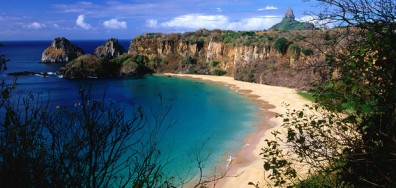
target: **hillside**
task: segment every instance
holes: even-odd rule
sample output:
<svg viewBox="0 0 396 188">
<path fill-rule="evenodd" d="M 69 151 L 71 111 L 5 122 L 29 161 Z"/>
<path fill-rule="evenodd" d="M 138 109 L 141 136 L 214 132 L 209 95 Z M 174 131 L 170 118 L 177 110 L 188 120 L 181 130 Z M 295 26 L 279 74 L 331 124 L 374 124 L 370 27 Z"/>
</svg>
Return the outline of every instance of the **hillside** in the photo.
<svg viewBox="0 0 396 188">
<path fill-rule="evenodd" d="M 276 24 L 269 29 L 272 30 L 281 30 L 285 31 L 296 30 L 310 30 L 315 29 L 315 28 L 314 24 L 307 22 L 300 22 L 296 20 L 292 9 L 290 7 L 286 12 L 284 17 L 280 23 Z"/>
</svg>

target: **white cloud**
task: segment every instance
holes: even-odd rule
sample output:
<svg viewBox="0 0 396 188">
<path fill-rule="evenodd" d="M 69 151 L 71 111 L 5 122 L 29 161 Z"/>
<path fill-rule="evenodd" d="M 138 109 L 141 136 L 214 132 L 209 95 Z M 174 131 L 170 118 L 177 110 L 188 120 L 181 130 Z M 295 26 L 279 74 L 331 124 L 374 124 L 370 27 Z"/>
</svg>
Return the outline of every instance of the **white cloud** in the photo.
<svg viewBox="0 0 396 188">
<path fill-rule="evenodd" d="M 111 19 L 103 22 L 103 26 L 108 29 L 126 29 L 127 27 L 127 23 L 124 21 L 118 21 L 118 19 Z"/>
<path fill-rule="evenodd" d="M 45 26 L 47 25 L 43 24 L 37 22 L 33 22 L 29 24 L 26 26 L 26 27 L 30 29 L 41 29 L 47 27 Z"/>
<path fill-rule="evenodd" d="M 163 27 L 172 28 L 180 28 L 197 29 L 201 28 L 212 29 L 217 29 L 240 30 L 259 30 L 266 29 L 270 27 L 279 22 L 281 18 L 276 16 L 272 16 L 254 17 L 246 18 L 236 21 L 231 21 L 227 16 L 221 15 L 212 15 L 192 14 L 188 14 L 173 18 L 172 20 L 159 24 Z"/>
<path fill-rule="evenodd" d="M 305 22 L 313 23 L 316 26 L 314 27 L 323 28 L 330 28 L 334 27 L 334 21 L 333 21 L 330 19 L 326 19 L 320 20 L 318 17 L 314 16 L 305 16 L 298 19 L 298 21 Z"/>
<path fill-rule="evenodd" d="M 258 9 L 258 11 L 271 10 L 277 10 L 278 8 L 274 6 L 265 6 L 267 7 Z"/>
<path fill-rule="evenodd" d="M 161 26 L 166 27 L 190 28 L 194 29 L 201 28 L 213 29 L 218 28 L 222 26 L 226 26 L 229 22 L 228 17 L 227 17 L 223 15 L 212 15 L 192 14 L 186 14 L 188 15 L 184 15 L 177 17 L 176 17 L 171 20 L 167 22 L 162 23 Z"/>
<path fill-rule="evenodd" d="M 86 30 L 92 29 L 92 26 L 91 25 L 86 23 L 84 20 L 85 16 L 83 15 L 79 15 L 76 21 L 76 25 Z"/>
<path fill-rule="evenodd" d="M 146 26 L 148 27 L 152 27 L 153 28 L 157 27 L 158 21 L 158 20 L 153 19 L 150 19 L 146 20 Z"/>
<path fill-rule="evenodd" d="M 218 12 L 222 12 L 222 9 L 220 8 L 216 8 L 217 13 Z"/>
</svg>

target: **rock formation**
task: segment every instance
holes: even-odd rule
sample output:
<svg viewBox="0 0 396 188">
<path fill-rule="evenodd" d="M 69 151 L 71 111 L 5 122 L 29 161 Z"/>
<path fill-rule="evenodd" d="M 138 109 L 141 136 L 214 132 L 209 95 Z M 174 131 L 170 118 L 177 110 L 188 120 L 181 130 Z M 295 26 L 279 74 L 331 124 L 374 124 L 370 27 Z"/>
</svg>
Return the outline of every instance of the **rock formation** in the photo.
<svg viewBox="0 0 396 188">
<path fill-rule="evenodd" d="M 83 55 L 74 60 L 62 67 L 56 72 L 61 75 L 62 75 L 66 78 L 72 79 L 93 78 L 107 77 L 109 76 L 118 75 L 119 73 L 119 66 L 113 63 L 104 60 L 92 55 Z"/>
<path fill-rule="evenodd" d="M 115 58 L 122 54 L 126 52 L 126 50 L 119 44 L 118 39 L 112 38 L 111 37 L 105 44 L 100 46 L 95 50 L 94 54 L 98 57 L 102 58 L 109 59 Z"/>
<path fill-rule="evenodd" d="M 295 17 L 292 9 L 290 8 L 288 8 L 285 13 L 284 18 L 296 19 L 295 18 Z"/>
<path fill-rule="evenodd" d="M 292 9 L 290 8 L 289 7 L 286 11 L 284 16 L 281 22 L 273 26 L 268 30 L 281 30 L 285 31 L 296 30 L 311 30 L 315 28 L 314 24 L 307 22 L 300 22 L 296 20 L 295 21 L 295 16 Z"/>
<path fill-rule="evenodd" d="M 84 55 L 84 51 L 80 48 L 71 43 L 70 41 L 63 37 L 61 38 L 55 38 L 52 42 L 51 44 L 42 54 L 41 62 L 47 63 L 60 62 L 68 62 L 82 55 Z"/>
<path fill-rule="evenodd" d="M 305 89 L 311 85 L 311 82 L 317 78 L 315 71 L 309 70 L 299 71 L 292 67 L 297 67 L 307 61 L 312 61 L 310 55 L 304 55 L 301 59 L 291 57 L 291 51 L 284 54 L 277 53 L 272 47 L 275 40 L 279 35 L 287 35 L 286 38 L 301 48 L 311 48 L 310 44 L 303 41 L 297 41 L 295 37 L 305 35 L 306 31 L 293 31 L 286 33 L 277 33 L 272 31 L 263 33 L 259 32 L 247 32 L 219 31 L 213 30 L 208 36 L 198 35 L 194 33 L 174 34 L 150 33 L 138 36 L 134 38 L 127 53 L 132 56 L 144 56 L 144 62 L 149 68 L 158 72 L 184 73 L 191 74 L 216 74 L 216 72 L 222 71 L 238 80 Z"/>
</svg>

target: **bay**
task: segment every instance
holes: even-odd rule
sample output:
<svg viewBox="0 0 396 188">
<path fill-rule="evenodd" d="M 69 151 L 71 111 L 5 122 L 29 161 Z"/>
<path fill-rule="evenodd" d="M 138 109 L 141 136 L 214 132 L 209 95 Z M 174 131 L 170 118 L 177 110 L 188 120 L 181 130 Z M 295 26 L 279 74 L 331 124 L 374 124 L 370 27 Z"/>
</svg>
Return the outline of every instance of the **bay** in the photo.
<svg viewBox="0 0 396 188">
<path fill-rule="evenodd" d="M 160 148 L 162 155 L 169 156 L 171 160 L 166 170 L 169 174 L 182 176 L 198 169 L 194 155 L 195 149 L 206 142 L 203 153 L 210 153 L 211 155 L 206 164 L 209 171 L 216 165 L 226 165 L 226 157 L 235 156 L 243 145 L 245 138 L 256 130 L 255 124 L 259 118 L 256 113 L 259 108 L 251 101 L 222 85 L 189 79 L 185 79 L 165 76 L 146 76 L 140 79 L 129 78 L 125 77 L 121 78 L 93 79 L 82 81 L 62 79 L 55 75 L 46 77 L 34 76 L 22 76 L 18 78 L 15 95 L 24 94 L 29 92 L 40 93 L 40 97 L 50 98 L 52 105 L 71 106 L 79 101 L 78 88 L 83 85 L 91 87 L 91 94 L 95 99 L 106 95 L 106 100 L 117 101 L 128 113 L 133 107 L 140 106 L 147 112 L 157 109 L 160 104 L 167 107 L 171 107 L 171 112 L 168 117 L 175 120 L 175 124 L 166 132 L 160 143 Z M 0 43 L 5 44 L 0 49 L 0 54 L 4 54 L 11 61 L 7 63 L 8 72 L 30 71 L 35 72 L 55 72 L 62 65 L 56 64 L 40 64 L 41 54 L 51 41 L 6 41 Z M 84 49 L 86 53 L 92 53 L 95 48 L 105 42 L 105 39 L 95 41 L 70 41 Z M 129 40 L 120 40 L 121 44 L 127 49 L 129 45 Z M 1 78 L 9 82 L 14 78 L 4 74 Z M 162 95 L 162 100 L 159 99 L 158 95 Z"/>
</svg>

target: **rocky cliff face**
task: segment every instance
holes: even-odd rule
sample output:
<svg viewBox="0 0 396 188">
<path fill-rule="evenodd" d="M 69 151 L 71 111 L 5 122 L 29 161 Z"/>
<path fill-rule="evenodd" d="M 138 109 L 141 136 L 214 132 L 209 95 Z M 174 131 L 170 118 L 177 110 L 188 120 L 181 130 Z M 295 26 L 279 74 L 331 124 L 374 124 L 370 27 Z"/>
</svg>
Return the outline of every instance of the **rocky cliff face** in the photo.
<svg viewBox="0 0 396 188">
<path fill-rule="evenodd" d="M 96 49 L 94 53 L 97 57 L 108 59 L 116 58 L 126 52 L 126 50 L 119 44 L 118 39 L 112 38 L 111 38 L 103 45 L 102 45 L 97 48 Z"/>
<path fill-rule="evenodd" d="M 211 33 L 204 36 L 190 33 L 180 34 L 147 34 L 138 36 L 132 40 L 128 53 L 134 56 L 142 56 L 147 66 L 158 72 L 164 72 L 202 74 L 216 74 L 220 72 L 232 76 L 238 80 L 305 89 L 309 88 L 311 84 L 318 76 L 319 71 L 315 71 L 311 69 L 299 70 L 297 69 L 315 58 L 321 58 L 313 55 L 300 53 L 300 49 L 306 47 L 307 43 L 299 42 L 295 42 L 294 48 L 298 48 L 298 54 L 288 52 L 285 54 L 280 54 L 273 50 L 272 45 L 276 38 L 282 34 L 278 32 L 266 32 L 257 33 L 241 32 L 219 31 L 211 31 Z M 296 35 L 302 38 L 302 31 L 294 31 L 286 34 L 291 44 Z"/>
<path fill-rule="evenodd" d="M 168 65 L 172 65 L 173 69 L 167 71 L 183 73 L 194 73 L 187 68 L 193 65 L 201 65 L 201 68 L 205 68 L 209 71 L 216 68 L 225 70 L 228 75 L 233 75 L 234 70 L 236 65 L 245 65 L 253 62 L 262 61 L 270 54 L 270 49 L 262 44 L 256 44 L 247 46 L 243 45 L 234 45 L 218 41 L 212 36 L 208 36 L 202 41 L 191 41 L 181 38 L 182 37 L 170 39 L 169 35 L 159 34 L 156 36 L 145 35 L 143 36 L 139 36 L 132 40 L 129 50 L 129 54 L 137 54 L 146 56 L 149 61 L 158 61 Z M 209 64 L 214 61 L 220 62 L 215 66 L 210 66 Z M 188 58 L 191 58 L 191 62 L 187 62 Z M 207 67 L 202 67 L 202 65 L 207 65 Z M 175 65 L 177 61 L 179 66 Z"/>
<path fill-rule="evenodd" d="M 80 48 L 71 43 L 70 41 L 63 37 L 61 38 L 55 38 L 51 43 L 51 44 L 42 54 L 41 62 L 47 63 L 60 62 L 68 62 L 82 55 L 84 55 L 84 51 Z"/>
</svg>

